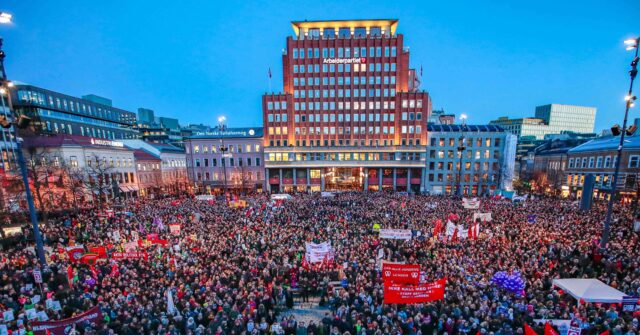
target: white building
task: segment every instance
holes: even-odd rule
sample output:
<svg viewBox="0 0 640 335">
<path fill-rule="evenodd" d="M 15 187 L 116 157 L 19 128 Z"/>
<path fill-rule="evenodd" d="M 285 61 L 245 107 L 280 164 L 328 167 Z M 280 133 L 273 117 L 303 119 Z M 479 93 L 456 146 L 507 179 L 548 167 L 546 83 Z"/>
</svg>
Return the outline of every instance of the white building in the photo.
<svg viewBox="0 0 640 335">
<path fill-rule="evenodd" d="M 147 142 L 138 139 L 134 140 L 123 140 L 124 145 L 132 150 L 137 149 L 143 150 L 159 158 L 162 162 L 161 167 L 162 181 L 162 185 L 159 185 L 163 191 L 170 193 L 175 193 L 187 190 L 189 184 L 187 172 L 186 154 L 184 149 L 168 144 Z"/>
</svg>

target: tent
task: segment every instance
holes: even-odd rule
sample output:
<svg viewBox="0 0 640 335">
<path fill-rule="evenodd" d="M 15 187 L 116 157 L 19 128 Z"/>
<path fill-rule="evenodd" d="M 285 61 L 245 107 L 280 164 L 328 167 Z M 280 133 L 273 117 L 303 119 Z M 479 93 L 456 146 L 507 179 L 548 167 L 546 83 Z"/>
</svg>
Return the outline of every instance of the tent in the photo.
<svg viewBox="0 0 640 335">
<path fill-rule="evenodd" d="M 566 279 L 553 279 L 553 286 L 560 288 L 572 296 L 577 300 L 583 300 L 584 302 L 595 303 L 621 303 L 625 294 L 622 292 L 610 286 L 609 286 L 597 279 L 589 279 L 570 278 Z"/>
</svg>

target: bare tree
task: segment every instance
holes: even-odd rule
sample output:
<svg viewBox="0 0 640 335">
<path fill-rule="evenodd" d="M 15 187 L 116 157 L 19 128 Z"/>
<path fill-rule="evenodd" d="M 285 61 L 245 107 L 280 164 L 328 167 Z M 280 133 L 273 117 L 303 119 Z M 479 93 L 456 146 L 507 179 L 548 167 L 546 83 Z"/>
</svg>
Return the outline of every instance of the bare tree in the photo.
<svg viewBox="0 0 640 335">
<path fill-rule="evenodd" d="M 74 210 L 77 210 L 80 200 L 85 196 L 86 192 L 86 188 L 87 176 L 86 171 L 76 166 L 74 166 L 66 162 L 63 162 L 62 169 L 65 180 L 63 182 L 63 187 L 65 191 L 65 194 L 67 194 L 71 197 Z"/>
<path fill-rule="evenodd" d="M 84 173 L 87 178 L 83 178 L 84 185 L 91 193 L 92 198 L 98 198 L 98 202 L 101 204 L 105 201 L 112 187 L 111 178 L 111 173 L 113 169 L 103 157 L 102 161 L 97 154 L 92 157 L 87 159 L 86 165 Z"/>
<path fill-rule="evenodd" d="M 43 221 L 47 220 L 49 210 L 57 203 L 56 199 L 59 194 L 55 193 L 56 182 L 61 178 L 62 172 L 60 166 L 61 158 L 55 152 L 51 152 L 41 147 L 27 146 L 25 149 L 26 154 L 25 158 L 26 162 L 27 172 L 32 190 L 36 201 L 36 205 L 43 216 Z"/>
</svg>

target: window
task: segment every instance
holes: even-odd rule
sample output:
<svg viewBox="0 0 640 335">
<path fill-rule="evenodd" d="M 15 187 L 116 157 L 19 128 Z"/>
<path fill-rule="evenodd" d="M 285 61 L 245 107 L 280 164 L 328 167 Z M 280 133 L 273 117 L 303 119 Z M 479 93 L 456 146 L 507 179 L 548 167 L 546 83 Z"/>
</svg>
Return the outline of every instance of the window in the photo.
<svg viewBox="0 0 640 335">
<path fill-rule="evenodd" d="M 629 161 L 628 167 L 631 168 L 633 168 L 638 167 L 638 163 L 639 163 L 640 156 L 634 155 L 632 156 L 630 156 Z"/>
</svg>

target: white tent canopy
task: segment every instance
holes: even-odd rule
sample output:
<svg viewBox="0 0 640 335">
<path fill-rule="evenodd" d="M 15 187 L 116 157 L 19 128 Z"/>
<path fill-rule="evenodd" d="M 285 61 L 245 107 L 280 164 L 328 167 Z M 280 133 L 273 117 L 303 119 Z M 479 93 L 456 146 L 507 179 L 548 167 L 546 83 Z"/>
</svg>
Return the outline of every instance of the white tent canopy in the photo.
<svg viewBox="0 0 640 335">
<path fill-rule="evenodd" d="M 589 279 L 570 278 L 566 279 L 553 279 L 553 285 L 560 288 L 578 300 L 582 299 L 586 302 L 593 303 L 621 303 L 626 294 L 610 286 L 609 286 L 597 279 Z"/>
</svg>

